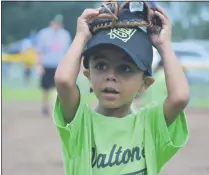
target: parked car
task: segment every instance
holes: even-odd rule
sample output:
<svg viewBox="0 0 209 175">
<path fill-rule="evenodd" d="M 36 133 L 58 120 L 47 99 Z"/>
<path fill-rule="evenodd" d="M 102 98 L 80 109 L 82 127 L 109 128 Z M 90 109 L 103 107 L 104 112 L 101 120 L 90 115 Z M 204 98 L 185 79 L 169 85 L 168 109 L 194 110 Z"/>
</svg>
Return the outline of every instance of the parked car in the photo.
<svg viewBox="0 0 209 175">
<path fill-rule="evenodd" d="M 195 43 L 202 46 L 203 47 L 208 51 L 208 55 L 209 53 L 209 40 L 202 40 L 194 39 L 196 40 L 192 39 L 194 40 L 189 39 L 184 41 L 186 43 Z"/>
<path fill-rule="evenodd" d="M 197 43 L 190 41 L 192 42 L 176 42 L 172 43 L 176 55 L 180 61 L 182 66 L 185 68 L 187 77 L 191 81 L 209 81 L 209 54 L 207 50 L 201 45 Z"/>
</svg>

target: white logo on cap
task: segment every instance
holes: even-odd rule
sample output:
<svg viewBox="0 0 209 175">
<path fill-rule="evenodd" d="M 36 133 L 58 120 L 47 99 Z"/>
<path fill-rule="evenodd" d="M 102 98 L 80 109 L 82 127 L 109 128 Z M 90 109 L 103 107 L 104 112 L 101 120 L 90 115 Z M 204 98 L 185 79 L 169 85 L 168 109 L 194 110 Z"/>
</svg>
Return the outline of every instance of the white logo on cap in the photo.
<svg viewBox="0 0 209 175">
<path fill-rule="evenodd" d="M 124 42 L 126 42 L 131 39 L 131 38 L 137 30 L 138 29 L 126 28 L 112 28 L 108 34 L 106 34 L 110 36 L 110 39 L 114 39 L 117 38 Z"/>
</svg>

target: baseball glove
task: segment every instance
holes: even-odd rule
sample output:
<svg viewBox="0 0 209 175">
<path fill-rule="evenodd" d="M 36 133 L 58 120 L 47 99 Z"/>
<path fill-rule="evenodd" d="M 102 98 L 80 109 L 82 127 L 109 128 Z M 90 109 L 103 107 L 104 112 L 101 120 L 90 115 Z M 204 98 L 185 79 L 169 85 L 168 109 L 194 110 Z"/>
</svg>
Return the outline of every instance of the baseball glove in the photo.
<svg viewBox="0 0 209 175">
<path fill-rule="evenodd" d="M 140 1 L 134 0 L 136 1 L 127 0 L 119 1 L 113 0 L 111 1 L 107 0 L 102 3 L 102 4 L 100 8 L 100 14 L 95 18 L 97 19 L 92 20 L 89 24 L 90 31 L 93 33 L 100 29 L 123 27 L 144 27 L 147 29 L 148 25 L 151 32 L 157 33 L 161 31 L 162 25 L 160 19 L 156 16 L 154 14 L 155 9 L 156 11 L 156 6 L 154 2 L 146 1 Z"/>
</svg>

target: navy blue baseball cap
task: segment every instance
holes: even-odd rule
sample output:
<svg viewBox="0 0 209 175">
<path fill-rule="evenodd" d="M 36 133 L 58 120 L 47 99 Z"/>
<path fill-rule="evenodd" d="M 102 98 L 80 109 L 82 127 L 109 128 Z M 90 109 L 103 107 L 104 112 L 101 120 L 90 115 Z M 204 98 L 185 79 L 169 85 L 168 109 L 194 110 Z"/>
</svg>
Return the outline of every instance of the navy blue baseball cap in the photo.
<svg viewBox="0 0 209 175">
<path fill-rule="evenodd" d="M 94 33 L 92 37 L 87 44 L 87 46 L 84 52 L 83 53 L 84 58 L 83 63 L 85 68 L 88 69 L 89 63 L 89 58 L 95 51 L 99 46 L 108 45 L 113 45 L 121 49 L 126 52 L 126 54 L 130 56 L 131 59 L 135 62 L 139 69 L 146 73 L 146 75 L 152 76 L 152 67 L 153 55 L 152 42 L 151 40 L 145 31 L 140 28 L 112 28 L 110 29 L 104 29 Z"/>
</svg>

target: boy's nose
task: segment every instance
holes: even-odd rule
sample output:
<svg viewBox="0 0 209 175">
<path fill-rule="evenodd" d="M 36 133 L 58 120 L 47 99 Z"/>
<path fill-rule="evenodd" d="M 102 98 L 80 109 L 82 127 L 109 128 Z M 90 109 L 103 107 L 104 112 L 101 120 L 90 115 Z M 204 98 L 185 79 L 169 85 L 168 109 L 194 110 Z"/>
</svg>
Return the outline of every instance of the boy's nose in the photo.
<svg viewBox="0 0 209 175">
<path fill-rule="evenodd" d="M 106 78 L 106 81 L 115 81 L 116 83 L 116 77 L 112 74 L 108 74 Z"/>
</svg>

